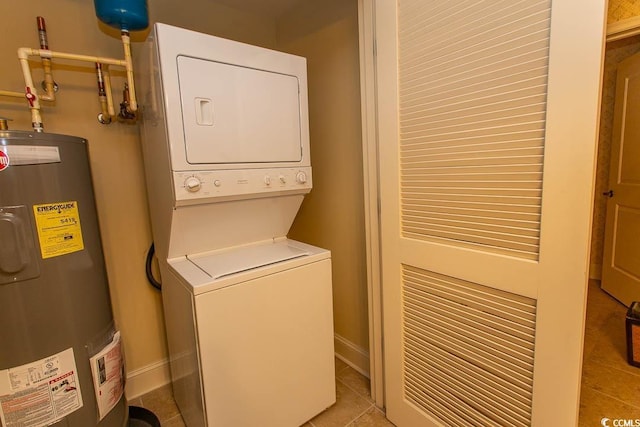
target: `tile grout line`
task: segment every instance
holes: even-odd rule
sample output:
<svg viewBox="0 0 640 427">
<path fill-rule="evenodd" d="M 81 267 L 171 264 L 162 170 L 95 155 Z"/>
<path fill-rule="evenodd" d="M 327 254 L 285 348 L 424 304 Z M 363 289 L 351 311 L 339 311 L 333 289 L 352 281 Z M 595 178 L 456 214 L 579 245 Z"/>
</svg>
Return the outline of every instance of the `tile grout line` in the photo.
<svg viewBox="0 0 640 427">
<path fill-rule="evenodd" d="M 371 401 L 371 396 L 365 396 L 360 393 L 352 387 L 347 384 L 346 382 L 341 379 L 337 377 L 336 376 L 336 380 L 339 381 L 346 387 L 350 390 L 354 392 L 357 396 L 362 398 L 366 400 L 369 403 L 375 403 Z"/>
<path fill-rule="evenodd" d="M 338 375 L 344 371 L 345 371 L 350 368 L 350 369 L 354 369 L 348 365 L 346 365 L 346 366 L 342 368 L 335 373 L 336 379 L 338 376 Z"/>
<path fill-rule="evenodd" d="M 623 375 L 629 375 L 635 377 L 639 377 L 636 379 L 640 379 L 640 370 L 636 373 L 629 370 L 618 367 L 621 365 L 614 363 L 610 363 L 597 357 L 590 357 L 584 361 L 590 363 L 598 365 L 605 368 L 610 369 L 615 371 L 622 376 Z M 627 366 L 632 366 L 631 364 Z"/>
<path fill-rule="evenodd" d="M 370 401 L 370 397 L 364 396 L 359 392 L 344 381 L 336 375 L 336 381 L 338 381 L 344 386 L 353 392 L 359 397 L 365 400 L 369 404 L 364 410 L 364 411 L 359 414 L 353 419 L 344 426 L 346 427 L 352 425 L 353 423 L 367 413 L 371 408 L 375 406 L 374 402 Z M 339 371 L 341 372 L 347 370 L 349 366 L 346 367 Z M 360 375 L 363 375 L 356 371 L 354 371 Z"/>
<path fill-rule="evenodd" d="M 359 414 L 345 425 L 344 427 L 351 425 L 358 419 L 368 412 L 371 408 L 375 406 L 373 402 L 372 402 L 366 397 L 361 394 L 338 377 L 340 373 L 351 367 L 347 366 L 338 371 L 335 377 L 336 381 L 338 381 L 344 386 L 354 393 L 359 397 L 364 399 L 369 405 L 364 410 L 364 411 Z M 312 427 L 316 427 L 312 420 L 307 421 Z M 361 376 L 363 374 L 357 373 Z"/>
<path fill-rule="evenodd" d="M 622 400 L 614 396 L 596 389 L 595 388 L 590 386 L 585 386 L 588 388 L 593 392 L 603 395 L 612 399 L 616 401 L 632 407 L 640 410 L 640 406 L 637 405 L 624 400 Z"/>
<path fill-rule="evenodd" d="M 363 412 L 358 415 L 352 420 L 345 425 L 345 427 L 351 426 L 356 421 L 368 412 L 374 405 L 372 402 Z"/>
</svg>

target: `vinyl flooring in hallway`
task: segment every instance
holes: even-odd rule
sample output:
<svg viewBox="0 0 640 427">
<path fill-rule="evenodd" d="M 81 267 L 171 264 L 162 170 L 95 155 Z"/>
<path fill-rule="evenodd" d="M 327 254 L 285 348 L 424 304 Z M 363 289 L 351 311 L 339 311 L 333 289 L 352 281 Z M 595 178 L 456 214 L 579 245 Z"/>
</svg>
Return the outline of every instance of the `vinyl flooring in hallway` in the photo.
<svg viewBox="0 0 640 427">
<path fill-rule="evenodd" d="M 585 335 L 583 373 L 580 408 L 579 427 L 600 427 L 603 418 L 626 420 L 640 420 L 640 369 L 628 364 L 626 358 L 626 345 L 625 324 L 626 308 L 599 288 L 599 282 L 591 281 L 589 285 L 587 312 L 587 322 Z M 369 380 L 340 360 L 336 358 L 336 371 L 337 403 L 307 423 L 302 427 L 394 427 L 375 406 L 369 393 Z M 153 411 L 161 421 L 163 427 L 183 427 L 184 423 L 173 400 L 170 386 L 164 386 L 130 402 L 131 405 L 141 406 Z"/>
</svg>

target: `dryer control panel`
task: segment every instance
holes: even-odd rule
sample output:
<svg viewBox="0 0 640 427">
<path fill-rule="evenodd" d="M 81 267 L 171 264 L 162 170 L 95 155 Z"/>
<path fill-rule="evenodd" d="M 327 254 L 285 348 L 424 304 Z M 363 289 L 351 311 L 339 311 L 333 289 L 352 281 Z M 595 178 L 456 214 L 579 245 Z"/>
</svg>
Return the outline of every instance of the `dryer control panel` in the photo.
<svg viewBox="0 0 640 427">
<path fill-rule="evenodd" d="M 237 170 L 179 171 L 173 173 L 174 181 L 175 200 L 177 205 L 190 204 L 205 202 L 205 199 L 216 199 L 212 201 L 222 201 L 255 197 L 265 197 L 288 194 L 306 194 L 312 189 L 312 176 L 310 167 L 301 167 L 299 168 L 247 169 Z"/>
</svg>

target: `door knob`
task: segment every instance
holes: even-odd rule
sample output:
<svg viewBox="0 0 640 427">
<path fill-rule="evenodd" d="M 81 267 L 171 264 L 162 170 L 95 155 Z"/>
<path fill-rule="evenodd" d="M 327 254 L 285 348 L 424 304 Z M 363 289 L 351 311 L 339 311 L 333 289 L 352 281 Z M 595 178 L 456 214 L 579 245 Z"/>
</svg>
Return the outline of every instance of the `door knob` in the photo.
<svg viewBox="0 0 640 427">
<path fill-rule="evenodd" d="M 608 196 L 610 198 L 614 196 L 614 194 L 613 190 L 610 190 L 606 192 L 601 193 L 605 196 Z"/>
</svg>

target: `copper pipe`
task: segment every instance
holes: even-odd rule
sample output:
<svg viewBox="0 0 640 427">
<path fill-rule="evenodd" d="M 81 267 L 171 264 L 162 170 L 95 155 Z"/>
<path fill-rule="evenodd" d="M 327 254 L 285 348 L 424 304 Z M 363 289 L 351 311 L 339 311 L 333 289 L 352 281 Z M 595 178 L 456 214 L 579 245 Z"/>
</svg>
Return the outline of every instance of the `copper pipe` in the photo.
<svg viewBox="0 0 640 427">
<path fill-rule="evenodd" d="M 98 114 L 98 121 L 102 124 L 109 124 L 112 120 L 109 114 L 109 110 L 107 102 L 105 87 L 102 68 L 102 64 L 96 62 L 96 71 L 98 87 L 98 94 L 100 102 L 101 108 L 101 113 Z"/>
<path fill-rule="evenodd" d="M 103 78 L 106 94 L 106 107 L 109 112 L 109 117 L 116 117 L 113 105 L 113 99 L 110 92 L 110 81 L 107 69 L 108 64 L 126 68 L 128 89 L 126 92 L 125 99 L 121 105 L 121 113 L 118 118 L 128 121 L 132 121 L 136 119 L 137 102 L 134 84 L 134 80 L 129 33 L 124 29 L 121 33 L 124 52 L 124 59 L 120 59 L 58 52 L 43 48 L 35 49 L 24 47 L 18 49 L 18 57 L 21 67 L 25 83 L 25 97 L 28 102 L 32 117 L 32 124 L 34 131 L 43 132 L 40 99 L 48 101 L 54 100 L 55 83 L 51 75 L 50 68 L 45 62 L 55 58 L 95 63 L 103 64 Z M 37 56 L 41 57 L 45 71 L 45 95 L 39 95 L 34 85 L 28 60 L 30 56 Z M 39 32 L 45 29 L 44 20 L 39 16 L 38 23 Z M 41 46 L 49 46 L 46 37 L 41 36 Z M 4 91 L 0 96 L 16 96 L 14 92 Z M 47 75 L 51 77 L 47 84 Z"/>
<path fill-rule="evenodd" d="M 42 55 L 41 57 L 44 73 L 44 82 L 43 87 L 46 94 L 40 96 L 40 100 L 51 101 L 55 101 L 55 95 L 56 85 L 53 78 L 51 64 L 51 59 Z M 38 15 L 37 20 L 38 31 L 41 50 L 49 50 L 45 21 L 43 17 L 39 16 Z"/>
<path fill-rule="evenodd" d="M 128 122 L 135 121 L 137 117 L 135 111 L 132 111 L 131 106 L 131 98 L 130 91 L 128 83 L 124 83 L 123 100 L 120 106 L 120 112 L 117 118 L 121 121 L 126 121 Z"/>
<path fill-rule="evenodd" d="M 38 32 L 39 36 L 40 44 L 40 48 L 48 50 L 49 49 L 46 31 L 46 26 L 44 18 L 42 16 L 38 16 L 37 19 Z"/>
</svg>

